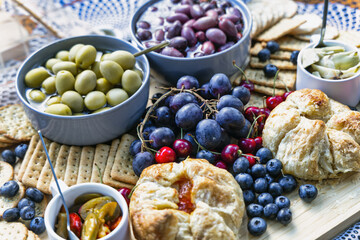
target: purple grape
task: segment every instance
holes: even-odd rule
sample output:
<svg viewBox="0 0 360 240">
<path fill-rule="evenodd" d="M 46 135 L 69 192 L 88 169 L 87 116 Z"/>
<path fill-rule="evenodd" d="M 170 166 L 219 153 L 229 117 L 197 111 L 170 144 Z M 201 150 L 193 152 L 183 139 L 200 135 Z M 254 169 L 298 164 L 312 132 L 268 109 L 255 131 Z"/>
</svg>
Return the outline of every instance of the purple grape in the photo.
<svg viewBox="0 0 360 240">
<path fill-rule="evenodd" d="M 210 91 L 213 96 L 213 97 L 217 98 L 219 95 L 220 97 L 226 94 L 230 93 L 231 89 L 231 83 L 229 79 L 226 75 L 221 73 L 216 73 L 218 74 L 213 75 L 209 82 Z"/>
<path fill-rule="evenodd" d="M 225 146 L 229 145 L 231 143 L 231 139 L 227 132 L 226 133 L 225 129 L 221 128 L 221 139 L 220 143 L 217 148 L 221 151 L 223 150 Z"/>
<path fill-rule="evenodd" d="M 180 89 L 184 88 L 185 89 L 191 89 L 195 88 L 195 89 L 199 88 L 199 84 L 198 80 L 194 77 L 192 76 L 186 75 L 178 79 L 177 84 L 177 88 Z"/>
<path fill-rule="evenodd" d="M 149 138 L 150 134 L 157 128 L 154 126 L 147 126 L 149 127 L 145 127 L 143 130 L 143 137 L 145 140 L 149 140 Z"/>
<path fill-rule="evenodd" d="M 231 134 L 231 131 L 235 129 L 241 129 L 245 124 L 245 119 L 242 113 L 238 110 L 234 108 L 230 107 L 223 107 L 216 115 L 216 120 L 222 128 L 224 128 L 227 132 Z"/>
<path fill-rule="evenodd" d="M 138 139 L 137 139 L 133 141 L 130 146 L 129 149 L 131 155 L 134 156 L 141 151 L 141 141 Z"/>
<path fill-rule="evenodd" d="M 197 124 L 196 129 L 196 138 L 200 145 L 207 149 L 214 149 L 220 144 L 221 140 L 221 128 L 219 124 L 214 120 L 210 119 L 203 119 Z"/>
<path fill-rule="evenodd" d="M 151 146 L 156 149 L 158 149 L 164 146 L 172 146 L 173 142 L 174 142 L 175 138 L 174 132 L 169 128 L 165 127 L 159 127 L 161 128 L 157 128 L 151 133 L 149 138 Z"/>
<path fill-rule="evenodd" d="M 175 95 L 174 96 L 171 100 L 169 106 L 170 108 L 174 113 L 178 111 L 180 108 L 189 103 L 197 103 L 195 96 L 189 93 L 183 92 L 184 93 L 179 93 Z"/>
<path fill-rule="evenodd" d="M 240 99 L 245 106 L 249 101 L 250 99 L 250 92 L 246 87 L 242 86 L 236 86 L 232 91 L 232 95 Z"/>
<path fill-rule="evenodd" d="M 223 96 L 222 96 L 217 104 L 217 108 L 219 111 L 225 107 L 231 107 L 236 109 L 240 111 L 241 112 L 243 112 L 244 108 L 244 106 L 240 99 L 232 95 L 225 95 Z"/>
<path fill-rule="evenodd" d="M 173 115 L 170 109 L 166 106 L 164 106 L 157 108 L 155 111 L 155 117 L 156 115 L 155 123 L 159 125 L 166 125 L 173 121 Z"/>
<path fill-rule="evenodd" d="M 226 43 L 227 39 L 227 38 L 224 32 L 221 30 L 217 28 L 211 28 L 206 31 L 206 35 L 207 39 L 208 39 L 212 42 L 219 45 L 224 45 Z"/>
<path fill-rule="evenodd" d="M 195 128 L 198 123 L 203 117 L 203 113 L 201 109 L 197 104 L 193 103 L 190 103 L 183 106 L 183 107 L 178 110 L 175 116 L 175 122 L 178 127 L 183 129 L 186 130 L 190 130 Z"/>
</svg>

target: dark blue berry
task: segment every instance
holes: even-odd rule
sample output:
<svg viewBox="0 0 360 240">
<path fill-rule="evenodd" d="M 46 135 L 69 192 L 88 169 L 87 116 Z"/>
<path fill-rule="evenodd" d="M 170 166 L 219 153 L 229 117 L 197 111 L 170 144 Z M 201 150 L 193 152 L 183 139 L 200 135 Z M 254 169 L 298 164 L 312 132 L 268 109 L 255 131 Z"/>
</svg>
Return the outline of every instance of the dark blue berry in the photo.
<svg viewBox="0 0 360 240">
<path fill-rule="evenodd" d="M 210 93 L 211 93 L 213 97 L 217 98 L 229 93 L 230 93 L 231 89 L 231 83 L 229 79 L 225 74 L 221 73 L 218 73 L 213 75 L 209 82 Z"/>
<path fill-rule="evenodd" d="M 260 158 L 260 162 L 261 164 L 265 164 L 271 159 L 272 159 L 273 156 L 271 151 L 267 148 L 263 147 L 264 148 L 260 148 L 256 153 L 256 156 Z"/>
<path fill-rule="evenodd" d="M 290 206 L 290 201 L 287 197 L 283 196 L 279 196 L 277 197 L 276 197 L 274 202 L 279 208 L 280 209 L 285 208 L 289 208 Z"/>
<path fill-rule="evenodd" d="M 45 225 L 44 218 L 42 217 L 36 217 L 32 220 L 31 221 L 29 227 L 30 230 L 36 234 L 40 234 L 44 232 L 45 230 Z"/>
<path fill-rule="evenodd" d="M 196 97 L 193 95 L 187 92 L 183 92 L 177 94 L 172 97 L 170 102 L 169 105 L 169 106 L 172 111 L 172 112 L 176 113 L 180 108 L 189 103 L 197 103 Z"/>
<path fill-rule="evenodd" d="M 302 200 L 309 203 L 313 201 L 317 196 L 318 192 L 317 188 L 313 185 L 309 184 L 304 184 L 306 185 L 301 185 L 299 189 L 299 195 Z"/>
<path fill-rule="evenodd" d="M 180 89 L 184 88 L 185 89 L 191 89 L 195 88 L 195 89 L 199 88 L 199 84 L 198 80 L 194 77 L 192 76 L 186 75 L 178 79 L 177 84 L 177 88 Z"/>
<path fill-rule="evenodd" d="M 133 141 L 130 146 L 129 149 L 131 155 L 134 156 L 141 151 L 141 141 L 138 139 L 137 139 Z"/>
<path fill-rule="evenodd" d="M 185 134 L 183 138 L 184 139 L 190 142 L 192 146 L 192 154 L 194 157 L 197 153 L 198 151 L 198 147 L 199 148 L 194 139 L 195 137 L 195 133 L 191 132 L 189 132 Z"/>
<path fill-rule="evenodd" d="M 275 65 L 271 64 L 267 64 L 263 69 L 264 73 L 266 77 L 270 78 L 275 76 L 277 71 L 278 71 L 278 69 Z"/>
<path fill-rule="evenodd" d="M 296 189 L 297 185 L 297 182 L 295 178 L 291 175 L 285 175 L 281 177 L 278 182 L 280 182 L 279 183 L 283 189 L 284 193 L 289 193 Z"/>
<path fill-rule="evenodd" d="M 221 140 L 218 146 L 217 145 L 217 149 L 219 150 L 220 153 L 225 147 L 225 146 L 229 145 L 231 142 L 231 138 L 228 133 L 227 133 L 225 129 L 221 128 Z"/>
<path fill-rule="evenodd" d="M 27 198 L 23 198 L 19 201 L 18 206 L 18 208 L 21 209 L 26 206 L 31 206 L 29 207 L 35 208 L 35 203 L 31 200 Z"/>
<path fill-rule="evenodd" d="M 266 232 L 267 226 L 267 224 L 265 220 L 259 217 L 255 217 L 251 219 L 248 224 L 248 229 L 249 233 L 255 236 L 259 236 Z"/>
<path fill-rule="evenodd" d="M 149 138 L 150 134 L 157 128 L 154 126 L 149 126 L 143 129 L 143 137 L 145 140 L 149 140 Z"/>
<path fill-rule="evenodd" d="M 254 183 L 254 191 L 257 193 L 262 193 L 267 191 L 268 186 L 267 182 L 265 178 L 257 178 Z"/>
<path fill-rule="evenodd" d="M 19 189 L 19 186 L 17 182 L 12 180 L 9 181 L 4 183 L 3 186 L 0 187 L 0 195 L 7 197 L 14 197 L 17 193 Z"/>
<path fill-rule="evenodd" d="M 235 176 L 235 180 L 237 181 L 240 186 L 242 190 L 246 190 L 251 189 L 254 183 L 253 179 L 250 174 L 244 173 L 239 173 L 239 174 Z"/>
<path fill-rule="evenodd" d="M 12 165 L 15 164 L 16 160 L 16 156 L 14 152 L 8 149 L 4 150 L 1 154 L 2 160 Z"/>
<path fill-rule="evenodd" d="M 266 164 L 266 170 L 269 175 L 276 178 L 281 172 L 283 166 L 281 161 L 277 159 L 270 159 Z"/>
<path fill-rule="evenodd" d="M 164 146 L 172 146 L 173 143 L 175 139 L 175 135 L 173 131 L 169 128 L 165 127 L 159 127 L 161 128 L 157 128 L 153 131 L 152 132 L 149 137 L 150 143 L 153 148 L 158 149 Z"/>
<path fill-rule="evenodd" d="M 141 152 L 137 154 L 136 154 L 134 158 L 132 163 L 133 169 L 136 175 L 139 176 L 140 176 L 142 172 L 145 168 L 150 166 L 155 163 L 154 157 L 151 153 L 147 152 Z"/>
<path fill-rule="evenodd" d="M 44 198 L 44 194 L 39 190 L 35 188 L 29 188 L 27 189 L 26 190 L 26 195 L 28 198 L 36 203 L 40 203 L 43 199 Z"/>
<path fill-rule="evenodd" d="M 21 209 L 20 210 L 20 217 L 24 220 L 30 220 L 34 218 L 35 216 L 35 209 L 29 206 L 26 206 Z"/>
<path fill-rule="evenodd" d="M 19 145 L 15 148 L 15 150 L 14 151 L 16 156 L 21 159 L 23 159 L 25 155 L 28 148 L 28 145 L 24 143 L 23 143 Z"/>
<path fill-rule="evenodd" d="M 196 138 L 200 145 L 207 149 L 214 149 L 220 144 L 221 140 L 221 133 L 222 131 L 220 125 L 215 120 L 211 119 L 203 119 L 197 124 L 196 129 Z"/>
<path fill-rule="evenodd" d="M 216 158 L 214 154 L 207 150 L 201 150 L 197 153 L 196 158 L 203 159 L 205 159 L 209 161 L 211 164 L 215 164 L 216 162 Z"/>
<path fill-rule="evenodd" d="M 250 98 L 250 93 L 249 89 L 243 86 L 236 86 L 232 91 L 232 95 L 240 99 L 243 104 L 244 105 L 245 105 L 249 102 Z"/>
<path fill-rule="evenodd" d="M 162 126 L 167 125 L 173 121 L 173 115 L 169 107 L 165 106 L 161 106 L 155 110 L 155 121 L 158 126 Z"/>
<path fill-rule="evenodd" d="M 248 159 L 244 158 L 246 157 L 241 157 L 237 159 L 236 159 L 233 165 L 233 169 L 234 173 L 238 174 L 239 173 L 246 173 L 249 168 L 250 165 Z"/>
<path fill-rule="evenodd" d="M 249 218 L 256 217 L 261 217 L 263 214 L 263 206 L 258 204 L 252 203 L 250 204 L 246 207 L 246 211 Z"/>
<path fill-rule="evenodd" d="M 280 223 L 284 225 L 288 225 L 292 220 L 292 213 L 289 208 L 283 208 L 281 209 L 280 209 L 277 215 L 277 221 L 281 222 Z"/>
<path fill-rule="evenodd" d="M 255 193 L 251 190 L 246 190 L 244 191 L 243 192 L 243 198 L 246 205 L 248 205 L 255 202 L 256 198 Z"/>
<path fill-rule="evenodd" d="M 297 60 L 299 53 L 299 51 L 294 51 L 291 53 L 290 60 L 294 65 L 297 65 Z"/>
<path fill-rule="evenodd" d="M 276 204 L 272 203 L 267 204 L 264 208 L 263 213 L 264 211 L 264 217 L 268 218 L 269 219 L 275 219 L 277 216 L 278 210 L 279 212 L 279 208 Z"/>
<path fill-rule="evenodd" d="M 9 209 L 8 209 L 3 212 L 3 216 L 2 216 L 5 221 L 10 222 L 17 221 L 20 217 L 20 210 L 17 208 L 11 208 Z"/>
<path fill-rule="evenodd" d="M 266 169 L 262 164 L 258 164 L 258 163 L 254 165 L 253 165 L 251 169 L 251 174 L 254 179 L 258 178 L 262 178 L 265 177 L 266 173 Z"/>
<path fill-rule="evenodd" d="M 265 177 L 266 182 L 267 180 L 268 185 L 270 185 L 273 181 L 274 183 L 275 179 L 267 173 Z"/>
<path fill-rule="evenodd" d="M 231 107 L 223 107 L 216 115 L 216 120 L 220 126 L 226 130 L 230 135 L 233 130 L 239 129 L 237 130 L 240 130 L 245 124 L 245 119 L 242 113 L 236 109 Z"/>
<path fill-rule="evenodd" d="M 273 53 L 274 53 L 280 49 L 278 48 L 280 48 L 278 43 L 274 41 L 271 41 L 267 42 L 266 48 L 269 49 L 270 52 Z"/>
<path fill-rule="evenodd" d="M 271 195 L 275 198 L 281 195 L 282 195 L 283 191 L 283 190 L 280 184 L 276 182 L 273 182 L 269 184 L 268 191 Z"/>
<path fill-rule="evenodd" d="M 244 106 L 241 100 L 238 98 L 232 95 L 225 95 L 223 96 L 222 96 L 217 104 L 217 108 L 219 111 L 223 108 L 226 107 L 231 107 L 236 109 L 243 113 L 244 109 Z"/>
<path fill-rule="evenodd" d="M 265 48 L 266 49 L 261 49 L 263 50 L 259 51 L 257 56 L 258 56 L 260 62 L 264 62 L 270 59 L 270 55 L 271 53 L 269 49 Z"/>
<path fill-rule="evenodd" d="M 151 99 L 152 103 L 154 103 L 164 94 L 162 93 L 157 93 L 153 94 L 153 95 Z"/>
<path fill-rule="evenodd" d="M 257 199 L 259 204 L 263 206 L 264 206 L 270 203 L 273 203 L 274 200 L 272 196 L 268 193 L 260 193 L 262 194 L 258 195 Z"/>
<path fill-rule="evenodd" d="M 209 83 L 207 83 L 201 86 L 201 91 L 200 89 L 199 93 L 203 98 L 207 99 L 211 99 L 212 97 L 211 93 L 210 92 Z"/>
<path fill-rule="evenodd" d="M 183 129 L 185 130 L 189 130 L 194 129 L 197 125 L 199 121 L 203 119 L 203 112 L 202 110 L 197 104 L 193 103 L 188 103 L 182 107 L 178 110 L 175 116 L 175 122 L 178 127 Z"/>
</svg>

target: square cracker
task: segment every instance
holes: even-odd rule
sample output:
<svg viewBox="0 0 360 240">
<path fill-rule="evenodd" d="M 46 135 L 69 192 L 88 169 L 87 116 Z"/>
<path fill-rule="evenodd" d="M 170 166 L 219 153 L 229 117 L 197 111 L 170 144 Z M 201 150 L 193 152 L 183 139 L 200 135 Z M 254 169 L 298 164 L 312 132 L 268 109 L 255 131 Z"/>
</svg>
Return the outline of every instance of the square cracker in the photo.
<svg viewBox="0 0 360 240">
<path fill-rule="evenodd" d="M 263 69 L 267 64 L 271 64 L 275 65 L 278 69 L 285 70 L 296 70 L 297 68 L 298 67 L 291 62 L 286 60 L 270 59 L 264 62 L 262 62 L 256 57 L 251 57 L 249 65 L 253 68 Z"/>
<path fill-rule="evenodd" d="M 14 140 L 7 137 L 3 134 L 0 134 L 0 143 L 6 143 L 13 144 L 19 142 L 16 140 Z"/>
<path fill-rule="evenodd" d="M 130 153 L 129 148 L 131 144 L 136 138 L 133 136 L 129 134 L 124 134 L 121 139 L 121 141 L 115 157 L 114 164 L 111 171 L 111 177 L 116 180 L 130 184 L 134 184 L 135 185 L 138 179 L 138 177 L 134 172 L 132 166 L 132 161 L 133 157 Z"/>
<path fill-rule="evenodd" d="M 360 32 L 356 31 L 340 31 L 339 34 L 338 38 L 335 40 L 342 41 L 349 44 L 354 45 L 357 47 L 360 47 Z"/>
<path fill-rule="evenodd" d="M 70 151 L 70 146 L 65 145 L 61 145 L 58 155 L 56 159 L 56 164 L 54 169 L 56 174 L 57 178 L 63 181 L 64 181 L 66 169 L 67 161 Z M 51 181 L 54 181 L 54 177 L 53 176 Z"/>
<path fill-rule="evenodd" d="M 270 59 L 289 60 L 290 60 L 291 54 L 291 52 L 289 51 L 282 51 L 280 50 L 276 52 L 271 54 L 270 57 Z M 257 56 L 259 52 L 263 49 L 263 47 L 261 43 L 256 43 L 250 50 L 250 54 L 253 56 Z"/>
<path fill-rule="evenodd" d="M 128 184 L 115 180 L 111 178 L 111 170 L 113 166 L 117 150 L 119 146 L 120 142 L 120 140 L 118 139 L 114 139 L 112 142 L 105 170 L 103 177 L 103 181 L 104 183 L 113 187 L 116 188 L 126 187 L 132 189 L 133 187 L 133 185 Z"/>
<path fill-rule="evenodd" d="M 29 230 L 28 231 L 28 235 L 27 240 L 36 240 L 40 239 L 36 234 Z"/>
<path fill-rule="evenodd" d="M 77 146 L 71 146 L 69 155 L 67 161 L 66 170 L 64 178 L 64 182 L 69 186 L 75 185 L 77 182 L 79 167 L 80 160 L 81 156 L 81 151 L 82 151 L 81 147 Z"/>
<path fill-rule="evenodd" d="M 268 87 L 260 85 L 254 84 L 255 93 L 256 92 L 269 96 L 272 96 L 273 94 L 273 89 L 272 87 Z M 283 89 L 281 89 L 275 88 L 275 95 L 283 95 L 286 91 Z"/>
<path fill-rule="evenodd" d="M 265 102 L 266 98 L 267 97 L 262 94 L 256 93 L 257 92 L 252 92 L 251 95 L 249 102 L 246 104 L 245 108 L 251 106 L 259 107 L 260 108 L 264 107 Z"/>
<path fill-rule="evenodd" d="M 24 185 L 19 182 L 17 182 L 19 186 L 19 190 L 15 196 L 9 198 L 4 196 L 0 196 L 0 214 L 1 218 L 4 212 L 4 211 L 10 208 L 15 208 L 21 199 L 24 197 L 25 193 L 25 189 Z M 2 239 L 1 237 L 0 239 Z"/>
<path fill-rule="evenodd" d="M 79 167 L 79 172 L 77 182 L 77 184 L 81 183 L 85 183 L 90 182 L 91 178 L 93 162 L 94 160 L 95 148 L 88 146 L 86 146 L 82 148 L 82 150 Z"/>
<path fill-rule="evenodd" d="M 38 135 L 34 135 L 31 139 L 27 150 L 25 155 L 22 161 L 22 163 L 20 169 L 18 173 L 18 179 L 22 179 L 23 176 L 30 160 L 35 150 L 37 145 L 40 140 Z"/>
<path fill-rule="evenodd" d="M 0 126 L 0 132 L 5 136 L 11 139 L 18 141 L 29 141 L 33 135 L 37 134 L 36 133 L 26 115 L 23 108 L 20 104 L 14 104 L 12 105 L 8 105 L 0 108 L 0 122 L 2 123 Z"/>
<path fill-rule="evenodd" d="M 93 165 L 92 169 L 91 182 L 101 183 L 103 179 L 104 173 L 106 166 L 107 161 L 109 154 L 110 146 L 105 144 L 100 144 L 96 145 L 94 158 Z"/>
<path fill-rule="evenodd" d="M 277 40 L 278 44 L 279 42 L 280 50 L 291 51 L 299 51 L 303 48 L 307 46 L 310 43 L 306 41 L 302 41 L 289 36 L 285 36 Z"/>
<path fill-rule="evenodd" d="M 9 222 L 1 221 L 0 224 L 0 239 L 3 240 L 26 240 L 28 236 L 28 230 L 24 224 L 17 222 Z"/>
</svg>

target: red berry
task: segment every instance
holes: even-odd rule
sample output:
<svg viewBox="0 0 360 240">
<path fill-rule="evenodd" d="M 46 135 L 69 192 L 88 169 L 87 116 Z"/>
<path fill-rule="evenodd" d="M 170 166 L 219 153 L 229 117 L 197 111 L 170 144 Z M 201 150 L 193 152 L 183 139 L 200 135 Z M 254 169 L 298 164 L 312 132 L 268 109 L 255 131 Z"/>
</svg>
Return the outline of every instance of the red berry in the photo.
<svg viewBox="0 0 360 240">
<path fill-rule="evenodd" d="M 222 161 L 218 161 L 215 165 L 215 166 L 226 170 L 227 169 L 227 165 L 223 162 Z"/>
<path fill-rule="evenodd" d="M 247 108 L 246 109 L 244 113 L 245 118 L 252 123 L 255 118 L 259 115 L 260 110 L 259 108 L 254 106 L 251 106 Z"/>
<path fill-rule="evenodd" d="M 251 138 L 241 138 L 238 143 L 240 150 L 244 153 L 253 153 L 255 151 L 256 147 L 256 142 Z"/>
<path fill-rule="evenodd" d="M 131 194 L 131 189 L 124 187 L 122 188 L 121 188 L 118 190 L 121 195 L 123 196 L 129 206 L 130 201 L 129 196 L 130 192 Z"/>
<path fill-rule="evenodd" d="M 256 144 L 256 150 L 255 148 L 256 151 L 262 147 L 262 137 L 256 137 L 254 140 Z"/>
<path fill-rule="evenodd" d="M 70 219 L 70 227 L 71 231 L 75 233 L 76 236 L 81 237 L 82 226 L 82 222 L 80 216 L 76 213 L 70 213 L 69 217 Z"/>
<path fill-rule="evenodd" d="M 230 144 L 226 146 L 225 146 L 223 150 L 222 149 L 221 157 L 224 162 L 231 164 L 235 161 L 238 157 L 239 146 L 235 144 Z"/>
<path fill-rule="evenodd" d="M 174 162 L 176 159 L 176 154 L 174 150 L 172 148 L 168 147 L 164 146 L 166 147 L 163 147 L 159 150 L 158 151 L 155 156 L 155 159 L 157 163 L 163 163 Z"/>
<path fill-rule="evenodd" d="M 255 166 L 256 160 L 254 157 L 251 157 L 255 155 L 252 154 L 245 154 L 248 155 L 244 157 L 247 159 L 248 159 L 250 167 L 251 168 L 254 164 Z"/>
<path fill-rule="evenodd" d="M 268 97 L 266 100 L 266 104 L 268 109 L 272 110 L 278 105 L 282 102 L 283 102 L 283 100 L 282 96 L 271 96 L 273 97 Z"/>
<path fill-rule="evenodd" d="M 285 101 L 288 96 L 292 93 L 294 92 L 292 91 L 288 91 L 290 92 L 285 92 L 282 96 L 283 100 Z"/>
<path fill-rule="evenodd" d="M 173 144 L 173 148 L 175 152 L 178 157 L 186 157 L 190 155 L 192 151 L 192 145 L 188 140 L 184 139 L 176 139 Z"/>
<path fill-rule="evenodd" d="M 254 85 L 251 81 L 246 82 L 245 80 L 242 80 L 239 85 L 239 86 L 243 86 L 245 87 L 251 92 L 255 90 Z"/>
<path fill-rule="evenodd" d="M 257 127 L 259 128 L 257 128 L 258 134 L 259 135 L 261 135 L 265 124 L 266 123 L 263 122 L 259 123 Z"/>
</svg>

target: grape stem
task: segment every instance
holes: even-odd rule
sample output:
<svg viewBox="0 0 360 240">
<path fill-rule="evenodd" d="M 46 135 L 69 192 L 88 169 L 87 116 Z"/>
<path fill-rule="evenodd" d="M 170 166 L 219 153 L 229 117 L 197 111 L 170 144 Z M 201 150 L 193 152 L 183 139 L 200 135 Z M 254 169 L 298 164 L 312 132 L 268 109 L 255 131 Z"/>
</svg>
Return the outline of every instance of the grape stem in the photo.
<svg viewBox="0 0 360 240">
<path fill-rule="evenodd" d="M 249 83 L 249 81 L 246 76 L 245 72 L 238 66 L 236 64 L 235 60 L 233 60 L 233 66 L 237 68 L 241 73 L 245 79 L 245 82 L 248 83 Z"/>
<path fill-rule="evenodd" d="M 254 119 L 252 124 L 250 128 L 246 138 L 249 138 L 252 130 L 253 130 L 255 124 L 258 118 L 262 117 L 263 115 L 262 114 L 258 116 Z"/>
</svg>

